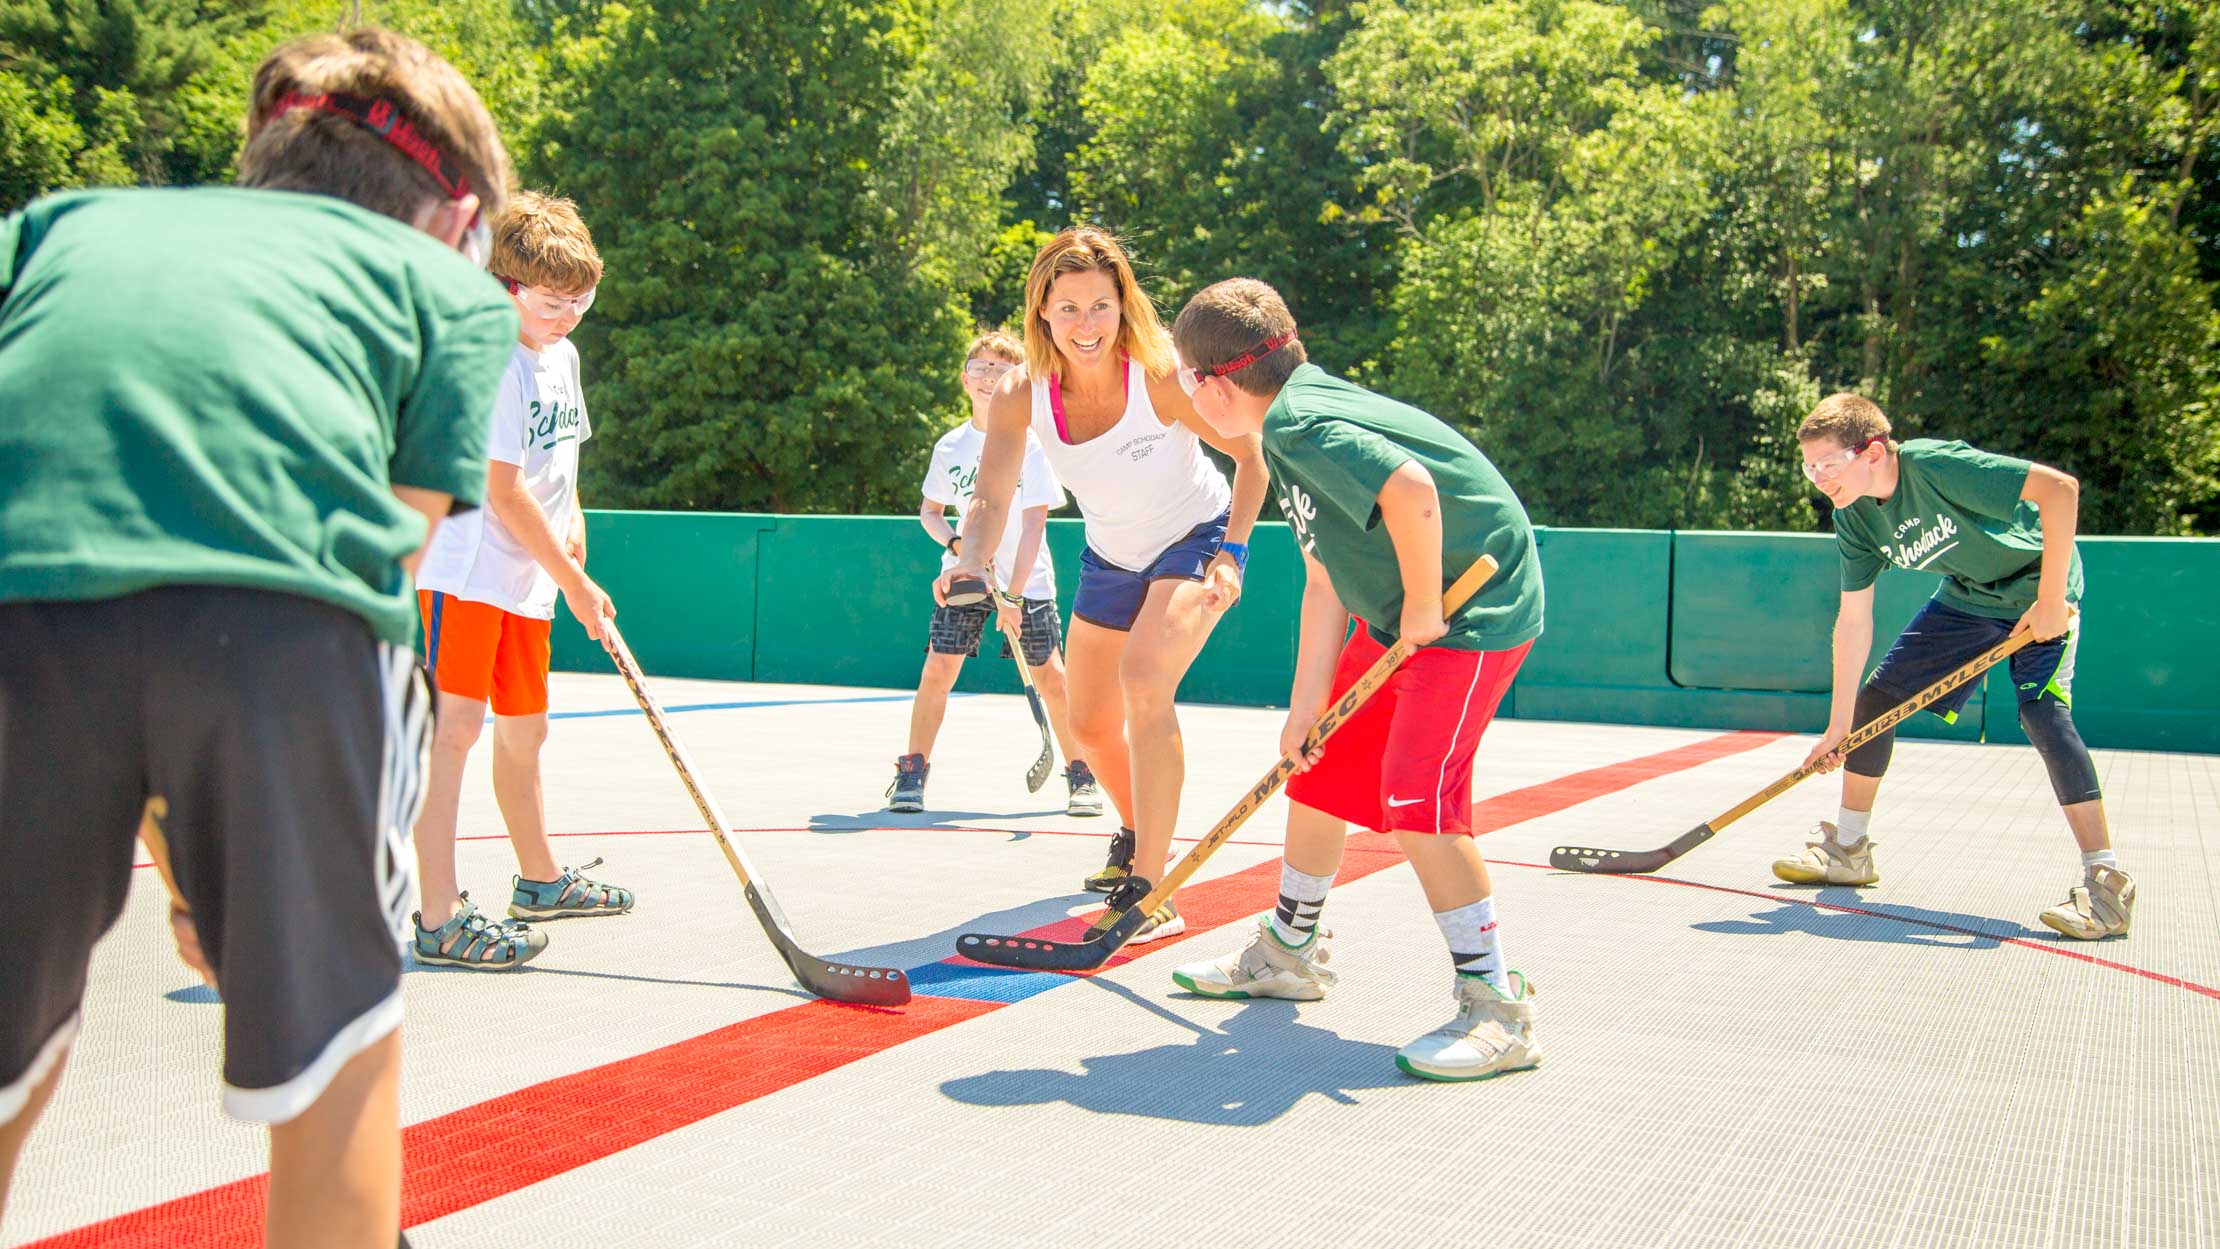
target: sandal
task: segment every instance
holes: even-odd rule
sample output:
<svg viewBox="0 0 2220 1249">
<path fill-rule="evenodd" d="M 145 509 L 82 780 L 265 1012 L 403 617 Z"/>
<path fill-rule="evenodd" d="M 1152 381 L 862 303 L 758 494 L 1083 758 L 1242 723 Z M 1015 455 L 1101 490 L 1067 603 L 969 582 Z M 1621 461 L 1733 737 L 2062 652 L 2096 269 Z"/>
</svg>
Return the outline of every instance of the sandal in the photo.
<svg viewBox="0 0 2220 1249">
<path fill-rule="evenodd" d="M 414 936 L 410 952 L 418 963 L 492 971 L 514 970 L 538 955 L 547 946 L 547 936 L 515 921 L 490 919 L 473 904 L 465 892 L 459 895 L 462 905 L 455 916 L 434 930 L 423 927 L 421 912 L 413 914 Z"/>
<path fill-rule="evenodd" d="M 558 880 L 542 882 L 512 877 L 513 891 L 507 914 L 518 919 L 544 920 L 562 917 L 596 916 L 624 914 L 633 908 L 635 899 L 632 891 L 590 880 L 582 874 L 604 862 L 598 857 L 581 868 L 565 868 Z"/>
</svg>

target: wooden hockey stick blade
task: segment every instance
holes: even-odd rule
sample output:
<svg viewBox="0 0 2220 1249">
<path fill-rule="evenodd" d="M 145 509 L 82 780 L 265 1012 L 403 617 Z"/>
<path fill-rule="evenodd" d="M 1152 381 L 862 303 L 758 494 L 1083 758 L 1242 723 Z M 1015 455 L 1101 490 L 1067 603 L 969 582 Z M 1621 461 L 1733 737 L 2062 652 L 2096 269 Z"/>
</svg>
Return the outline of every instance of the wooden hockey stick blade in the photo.
<svg viewBox="0 0 2220 1249">
<path fill-rule="evenodd" d="M 1004 622 L 998 609 L 994 614 L 1017 668 L 1020 684 L 1028 700 L 1031 714 L 1041 737 L 1041 753 L 1026 774 L 1028 793 L 1037 793 L 1045 783 L 1054 766 L 1054 745 L 1049 718 L 1025 657 L 1021 633 Z"/>
<path fill-rule="evenodd" d="M 1140 902 L 1122 912 L 1106 912 L 1079 942 L 1054 942 L 1019 936 L 964 934 L 958 940 L 958 953 L 977 962 L 1028 970 L 1087 971 L 1101 967 L 1200 866 L 1221 845 L 1294 774 L 1294 764 L 1283 756 Z M 1416 648 L 1398 639 L 1319 717 L 1306 737 L 1303 749 L 1307 755 L 1345 723 L 1386 681 Z M 1452 616 L 1496 572 L 1497 562 L 1483 554 L 1443 594 L 1443 615 Z"/>
<path fill-rule="evenodd" d="M 1701 824 L 1662 848 L 1646 851 L 1628 851 L 1562 846 L 1553 849 L 1550 855 L 1550 865 L 1561 870 L 1598 874 L 1648 874 L 1658 870 L 1717 834 L 1710 824 Z"/>
<path fill-rule="evenodd" d="M 1025 690 L 1034 719 L 1042 734 L 1042 747 L 1039 755 L 1026 774 L 1028 793 L 1037 793 L 1045 783 L 1054 768 L 1054 751 L 1046 713 L 1038 690 L 1028 681 Z"/>
<path fill-rule="evenodd" d="M 797 980 L 805 989 L 822 998 L 855 1004 L 886 1007 L 903 1005 L 912 999 L 907 977 L 898 970 L 829 961 L 804 951 L 792 937 L 782 915 L 754 881 L 747 882 L 744 892 L 761 925 Z"/>
<path fill-rule="evenodd" d="M 1659 849 L 1647 851 L 1619 851 L 1580 847 L 1555 847 L 1550 856 L 1551 865 L 1561 870 L 1597 874 L 1645 874 L 1654 872 L 1702 844 L 1723 829 L 1819 771 L 1817 764 L 1794 769 L 1738 804 Z M 2034 641 L 2032 633 L 2018 633 L 2005 639 L 1898 705 L 1878 715 L 1846 736 L 1836 749 L 1846 755 Z"/>
<path fill-rule="evenodd" d="M 1053 941 L 1032 937 L 965 934 L 959 938 L 956 952 L 972 960 L 998 966 L 1042 971 L 1083 972 L 1099 969 L 1137 932 L 1150 912 L 1138 907 L 1117 914 L 1106 930 L 1090 930 L 1088 936 L 1078 941 Z"/>
<path fill-rule="evenodd" d="M 725 830 L 729 827 L 714 799 L 697 780 L 688 755 L 670 727 L 663 710 L 646 688 L 644 676 L 623 637 L 605 620 L 611 656 L 717 844 L 743 886 L 747 900 L 771 942 L 803 987 L 823 999 L 873 1006 L 898 1006 L 911 1000 L 909 978 L 898 969 L 831 962 L 802 950 L 784 913 Z"/>
</svg>

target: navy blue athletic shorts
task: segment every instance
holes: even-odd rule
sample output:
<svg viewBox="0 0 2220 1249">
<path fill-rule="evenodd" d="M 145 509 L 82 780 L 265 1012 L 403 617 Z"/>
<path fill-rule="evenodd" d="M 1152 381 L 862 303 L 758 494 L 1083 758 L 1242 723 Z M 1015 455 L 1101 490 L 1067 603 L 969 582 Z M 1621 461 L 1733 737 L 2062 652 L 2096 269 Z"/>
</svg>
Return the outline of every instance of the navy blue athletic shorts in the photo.
<svg viewBox="0 0 2220 1249">
<path fill-rule="evenodd" d="M 1934 683 L 2008 636 L 2017 620 L 1975 615 L 1931 598 L 1912 619 L 1865 684 L 1905 699 Z M 2051 641 L 2030 643 L 2012 656 L 2009 664 L 2019 703 L 2030 703 L 2048 695 L 2070 708 L 2080 617 L 2075 613 L 2067 633 Z M 1925 708 L 1951 723 L 1982 682 L 1970 679 Z"/>
<path fill-rule="evenodd" d="M 1090 546 L 1081 554 L 1081 574 L 1073 608 L 1073 617 L 1119 632 L 1129 631 L 1144 603 L 1150 582 L 1169 579 L 1203 581 L 1209 564 L 1223 545 L 1231 510 L 1195 527 L 1157 556 L 1147 567 L 1137 572 L 1119 568 L 1101 559 Z"/>
</svg>

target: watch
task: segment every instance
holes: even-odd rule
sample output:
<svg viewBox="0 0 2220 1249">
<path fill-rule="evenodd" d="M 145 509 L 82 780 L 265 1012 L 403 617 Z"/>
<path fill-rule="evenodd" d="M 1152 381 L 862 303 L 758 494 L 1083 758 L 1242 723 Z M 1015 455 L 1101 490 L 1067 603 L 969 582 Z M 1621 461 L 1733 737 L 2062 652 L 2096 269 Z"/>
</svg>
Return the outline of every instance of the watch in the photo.
<svg viewBox="0 0 2220 1249">
<path fill-rule="evenodd" d="M 1249 553 L 1249 546 L 1245 543 L 1233 543 L 1229 542 L 1221 544 L 1220 552 L 1231 556 L 1235 561 L 1239 569 L 1245 573 L 1246 565 Z"/>
</svg>

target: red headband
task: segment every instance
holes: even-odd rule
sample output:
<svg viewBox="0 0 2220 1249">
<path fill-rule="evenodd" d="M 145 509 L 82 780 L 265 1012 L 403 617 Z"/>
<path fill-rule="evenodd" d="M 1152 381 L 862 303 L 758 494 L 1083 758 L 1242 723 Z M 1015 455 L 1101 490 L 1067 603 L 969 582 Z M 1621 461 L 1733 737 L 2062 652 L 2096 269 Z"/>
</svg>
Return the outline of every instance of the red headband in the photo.
<svg viewBox="0 0 2220 1249">
<path fill-rule="evenodd" d="M 1213 368 L 1196 370 L 1199 378 L 1226 377 L 1255 363 L 1296 339 L 1296 332 L 1292 329 L 1284 334 L 1269 338 L 1241 355 Z"/>
<path fill-rule="evenodd" d="M 388 100 L 337 93 L 304 94 L 290 91 L 276 102 L 268 119 L 273 120 L 298 107 L 346 117 L 379 135 L 431 175 L 450 199 L 459 200 L 471 193 L 470 185 L 458 167 L 403 116 L 397 106 Z"/>
</svg>

